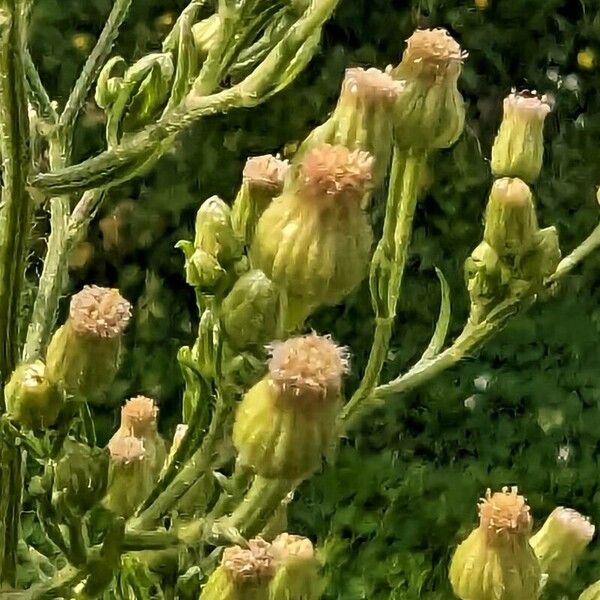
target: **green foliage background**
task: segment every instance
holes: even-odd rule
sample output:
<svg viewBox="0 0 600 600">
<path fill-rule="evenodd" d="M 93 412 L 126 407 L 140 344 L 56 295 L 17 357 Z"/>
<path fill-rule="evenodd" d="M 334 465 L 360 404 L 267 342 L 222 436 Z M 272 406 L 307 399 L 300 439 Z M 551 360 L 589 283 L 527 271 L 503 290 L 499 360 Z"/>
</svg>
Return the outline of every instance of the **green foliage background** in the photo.
<svg viewBox="0 0 600 600">
<path fill-rule="evenodd" d="M 73 270 L 73 289 L 88 281 L 118 285 L 137 304 L 127 360 L 113 395 L 114 405 L 96 416 L 106 438 L 114 426 L 115 408 L 128 393 L 148 393 L 161 401 L 163 431 L 169 433 L 177 419 L 181 381 L 175 360 L 176 348 L 192 339 L 195 323 L 192 297 L 182 278 L 182 258 L 174 248 L 177 239 L 190 238 L 194 212 L 202 200 L 215 193 L 231 200 L 240 182 L 242 164 L 248 155 L 279 151 L 285 143 L 299 140 L 332 109 L 345 66 L 384 65 L 398 61 L 406 38 L 415 26 L 446 26 L 469 52 L 461 86 L 469 106 L 468 128 L 457 146 L 431 160 L 428 193 L 419 206 L 415 235 L 388 373 L 394 375 L 411 364 L 425 347 L 438 313 L 439 293 L 433 267 L 440 266 L 452 284 L 455 332 L 461 327 L 467 311 L 461 263 L 481 237 L 481 217 L 490 180 L 487 158 L 501 112 L 501 101 L 513 85 L 547 92 L 555 98 L 555 109 L 547 122 L 547 153 L 543 174 L 535 187 L 542 225 L 556 224 L 567 252 L 589 233 L 599 217 L 594 188 L 600 181 L 600 67 L 584 70 L 578 66 L 577 52 L 590 47 L 600 61 L 599 0 L 493 0 L 480 9 L 470 0 L 342 0 L 334 20 L 326 28 L 322 52 L 295 86 L 258 109 L 205 120 L 178 141 L 177 146 L 148 177 L 113 192 L 101 215 L 102 227 L 94 226 Z M 571 505 L 600 523 L 600 472 L 597 455 L 600 426 L 600 308 L 600 258 L 596 257 L 566 283 L 563 295 L 520 318 L 482 352 L 415 393 L 393 400 L 388 409 L 373 415 L 354 439 L 345 442 L 335 465 L 300 489 L 292 516 L 295 527 L 325 543 L 331 585 L 328 598 L 382 600 L 451 598 L 446 581 L 447 561 L 453 547 L 476 521 L 475 502 L 486 488 L 516 483 L 527 495 L 538 523 L 556 505 Z M 63 100 L 109 11 L 110 0 L 37 0 L 31 37 L 32 52 L 54 97 Z M 372 326 L 369 296 L 363 288 L 344 307 L 319 314 L 311 325 L 350 346 L 354 356 L 351 389 L 368 353 Z M 182 0 L 136 0 L 116 51 L 132 59 L 158 48 L 167 23 L 185 4 Z M 76 149 L 82 158 L 96 151 L 102 142 L 102 124 L 92 103 L 82 121 Z M 575 598 L 584 585 L 600 577 L 600 551 L 595 543 L 568 590 L 550 590 L 550 596 Z M 113 211 L 126 198 L 135 202 L 135 209 L 115 218 Z"/>
</svg>

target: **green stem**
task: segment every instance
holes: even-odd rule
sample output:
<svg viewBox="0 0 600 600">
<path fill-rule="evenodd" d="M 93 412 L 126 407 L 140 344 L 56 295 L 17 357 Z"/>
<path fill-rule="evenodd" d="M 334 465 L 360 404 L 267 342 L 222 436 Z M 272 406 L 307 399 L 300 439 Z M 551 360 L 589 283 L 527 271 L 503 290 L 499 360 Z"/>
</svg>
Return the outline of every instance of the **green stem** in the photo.
<svg viewBox="0 0 600 600">
<path fill-rule="evenodd" d="M 28 49 L 24 49 L 24 66 L 28 85 L 29 97 L 32 104 L 40 116 L 53 124 L 58 122 L 58 116 L 54 107 L 42 82 Z"/>
<path fill-rule="evenodd" d="M 157 123 L 130 137 L 117 146 L 77 165 L 51 173 L 38 174 L 31 179 L 31 184 L 41 190 L 53 192 L 79 191 L 96 187 L 108 187 L 132 178 L 137 172 L 135 166 L 144 163 L 148 156 L 156 151 L 163 153 L 167 150 L 174 136 L 202 117 L 225 112 L 234 108 L 246 108 L 256 106 L 291 81 L 293 76 L 282 82 L 281 77 L 309 37 L 319 30 L 323 23 L 328 19 L 340 0 L 323 0 L 313 4 L 289 30 L 286 35 L 273 49 L 252 74 L 233 87 L 208 96 L 199 96 L 192 91 L 186 98 L 182 106 L 172 111 Z"/>
<path fill-rule="evenodd" d="M 65 137 L 65 146 L 70 155 L 70 150 L 73 126 L 92 86 L 96 80 L 111 51 L 121 26 L 127 15 L 131 4 L 131 0 L 115 0 L 114 4 L 96 45 L 88 57 L 80 75 L 75 84 L 67 101 L 59 120 L 59 126 Z"/>
<path fill-rule="evenodd" d="M 600 247 L 600 225 L 598 225 L 586 239 L 582 243 L 560 262 L 554 274 L 548 278 L 547 283 L 552 283 L 568 274 L 590 254 Z"/>
<path fill-rule="evenodd" d="M 25 187 L 30 163 L 29 146 L 29 127 L 23 50 L 26 46 L 26 28 L 24 7 L 20 0 L 0 0 L 0 154 L 2 158 L 2 208 L 0 216 L 0 375 L 5 380 L 12 371 L 18 359 L 19 335 L 18 329 L 20 300 L 24 281 L 27 245 L 31 222 L 32 201 Z"/>
<path fill-rule="evenodd" d="M 373 344 L 361 384 L 343 410 L 341 417 L 342 423 L 352 418 L 352 416 L 371 395 L 378 383 L 387 356 L 395 318 L 402 280 L 412 233 L 412 224 L 418 198 L 420 176 L 425 163 L 425 155 L 410 153 L 406 156 L 396 147 L 393 156 L 383 234 L 374 254 L 370 277 L 372 299 L 376 317 L 376 323 Z"/>
<path fill-rule="evenodd" d="M 81 518 L 74 516 L 70 516 L 66 519 L 66 523 L 69 534 L 69 555 L 68 553 L 69 562 L 75 566 L 80 568 L 86 564 L 87 560 L 87 549 L 83 533 L 83 524 Z"/>
</svg>

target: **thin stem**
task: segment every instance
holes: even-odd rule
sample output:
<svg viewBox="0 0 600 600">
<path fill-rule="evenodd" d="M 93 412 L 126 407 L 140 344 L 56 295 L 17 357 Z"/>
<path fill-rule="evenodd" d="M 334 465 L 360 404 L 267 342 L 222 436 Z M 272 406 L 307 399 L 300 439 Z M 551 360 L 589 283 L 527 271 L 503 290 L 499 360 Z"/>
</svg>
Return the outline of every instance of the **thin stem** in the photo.
<svg viewBox="0 0 600 600">
<path fill-rule="evenodd" d="M 560 262 L 554 274 L 549 277 L 546 283 L 552 283 L 568 274 L 590 254 L 600 247 L 600 226 L 599 224 L 584 241 Z"/>
<path fill-rule="evenodd" d="M 53 173 L 38 174 L 31 179 L 31 184 L 41 190 L 54 192 L 79 191 L 96 187 L 108 187 L 128 180 L 136 176 L 140 165 L 144 164 L 149 156 L 156 151 L 159 155 L 166 152 L 174 136 L 202 117 L 225 112 L 234 108 L 254 107 L 292 81 L 302 65 L 298 62 L 298 70 L 288 75 L 282 82 L 282 74 L 286 75 L 298 52 L 302 50 L 307 39 L 315 34 L 335 9 L 340 0 L 323 0 L 313 5 L 289 30 L 286 35 L 273 49 L 251 75 L 233 87 L 208 96 L 199 96 L 192 91 L 186 98 L 182 106 L 172 111 L 157 123 L 123 141 L 117 146 L 79 164 Z"/>
<path fill-rule="evenodd" d="M 24 49 L 24 66 L 28 85 L 29 97 L 31 102 L 40 116 L 46 119 L 53 124 L 58 122 L 58 116 L 55 109 L 41 80 L 32 58 L 28 49 Z"/>
<path fill-rule="evenodd" d="M 111 51 L 121 26 L 127 15 L 131 4 L 131 0 L 115 0 L 114 4 L 96 45 L 88 57 L 80 75 L 76 82 L 66 103 L 64 110 L 60 116 L 59 123 L 61 129 L 65 135 L 66 149 L 70 149 L 72 130 L 73 126 L 91 88 L 97 78 Z"/>
<path fill-rule="evenodd" d="M 395 318 L 400 289 L 411 237 L 413 219 L 417 203 L 421 171 L 425 162 L 425 156 L 421 154 L 410 154 L 406 156 L 396 147 L 393 157 L 383 235 L 375 252 L 371 268 L 370 280 L 373 303 L 376 316 L 376 325 L 372 348 L 361 384 L 343 410 L 341 417 L 342 422 L 352 418 L 353 413 L 360 410 L 360 406 L 369 398 L 378 383 L 387 355 Z"/>
<path fill-rule="evenodd" d="M 29 149 L 29 127 L 23 50 L 26 46 L 24 11 L 20 0 L 0 0 L 0 153 L 3 165 L 2 180 L 2 208 L 0 215 L 0 373 L 3 379 L 7 378 L 18 360 L 18 339 L 19 305 L 24 281 L 27 243 L 30 229 L 32 210 L 32 201 L 26 189 L 27 172 L 30 164 Z"/>
</svg>

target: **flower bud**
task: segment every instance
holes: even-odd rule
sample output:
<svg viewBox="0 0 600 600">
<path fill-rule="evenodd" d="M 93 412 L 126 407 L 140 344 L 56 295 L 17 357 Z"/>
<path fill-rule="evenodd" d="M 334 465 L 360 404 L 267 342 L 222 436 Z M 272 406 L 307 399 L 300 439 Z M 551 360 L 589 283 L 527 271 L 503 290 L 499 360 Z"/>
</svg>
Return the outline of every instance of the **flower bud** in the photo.
<svg viewBox="0 0 600 600">
<path fill-rule="evenodd" d="M 600 600 L 600 581 L 599 581 L 586 588 L 583 592 L 579 597 L 578 600 Z"/>
<path fill-rule="evenodd" d="M 408 39 L 401 63 L 392 72 L 392 76 L 404 83 L 404 92 L 399 96 L 395 111 L 396 142 L 403 147 L 423 150 L 427 151 L 449 147 L 459 138 L 464 127 L 465 115 L 464 101 L 457 87 L 463 61 L 467 55 L 445 29 L 417 29 Z"/>
<path fill-rule="evenodd" d="M 594 535 L 595 528 L 588 519 L 573 509 L 558 507 L 549 516 L 540 530 L 531 538 L 530 543 L 540 563 L 543 573 L 547 574 L 550 581 L 565 582 L 575 570 L 577 562 Z"/>
<path fill-rule="evenodd" d="M 500 257 L 511 256 L 521 256 L 531 249 L 535 243 L 535 237 L 539 229 L 536 214 L 532 193 L 527 184 L 517 178 L 504 178 L 494 181 L 486 209 L 485 219 L 484 240 L 497 252 Z"/>
<path fill-rule="evenodd" d="M 106 495 L 102 504 L 109 510 L 120 516 L 127 518 L 133 515 L 137 508 L 149 494 L 154 486 L 155 478 L 151 462 L 146 459 L 144 443 L 141 439 L 127 435 L 119 429 L 111 439 L 108 445 L 110 456 L 109 481 Z"/>
<path fill-rule="evenodd" d="M 330 119 L 313 131 L 303 143 L 295 157 L 295 162 L 304 157 L 308 151 L 326 144 L 340 145 L 352 150 L 362 150 L 368 152 L 373 158 L 372 187 L 378 187 L 385 177 L 391 155 L 393 122 L 390 115 L 403 89 L 403 84 L 393 79 L 390 74 L 374 68 L 350 68 L 346 71 L 337 105 Z"/>
<path fill-rule="evenodd" d="M 224 268 L 241 257 L 242 250 L 240 241 L 236 236 L 231 223 L 231 210 L 225 202 L 216 196 L 212 196 L 203 203 L 197 213 L 195 231 L 194 248 L 202 250 L 216 259 Z"/>
<path fill-rule="evenodd" d="M 34 430 L 44 429 L 53 426 L 64 404 L 64 396 L 55 384 L 49 380 L 46 367 L 43 362 L 37 361 L 30 364 L 22 364 L 15 369 L 4 389 L 5 405 L 10 418 L 16 421 L 24 428 Z"/>
<path fill-rule="evenodd" d="M 136 396 L 127 401 L 121 409 L 120 435 L 136 437 L 144 442 L 144 458 L 151 466 L 153 477 L 157 478 L 164 465 L 166 457 L 166 446 L 164 441 L 157 432 L 157 418 L 159 410 L 152 399 L 142 396 Z"/>
<path fill-rule="evenodd" d="M 54 480 L 54 494 L 62 494 L 68 506 L 83 515 L 104 497 L 107 487 L 109 460 L 109 454 L 105 449 L 91 448 L 84 444 L 68 439 L 63 446 L 63 454 L 56 464 Z"/>
<path fill-rule="evenodd" d="M 337 413 L 339 409 L 342 378 L 348 367 L 348 358 L 345 349 L 335 345 L 330 338 L 312 334 L 290 339 L 272 346 L 267 375 L 247 392 L 237 410 L 233 431 L 233 441 L 238 453 L 239 464 L 253 468 L 261 477 L 296 480 L 304 478 L 319 469 L 323 456 L 327 454 L 335 438 Z"/>
<path fill-rule="evenodd" d="M 200 600 L 269 600 L 268 585 L 273 576 L 275 569 L 275 564 L 270 545 L 259 537 L 248 542 L 248 547 L 233 546 L 224 550 L 220 566 L 212 573 L 201 593 Z"/>
<path fill-rule="evenodd" d="M 284 533 L 275 538 L 272 544 L 272 551 L 278 566 L 276 573 L 270 585 L 270 593 L 269 600 L 317 600 L 321 597 L 323 590 L 322 580 L 319 575 L 319 566 L 312 543 L 308 538 Z"/>
<path fill-rule="evenodd" d="M 284 178 L 289 169 L 288 161 L 283 161 L 271 155 L 265 155 L 248 159 L 243 172 L 243 183 L 233 205 L 231 215 L 232 225 L 236 236 L 247 244 L 251 243 L 258 220 L 273 198 L 279 195 L 283 189 Z"/>
<path fill-rule="evenodd" d="M 276 336 L 278 323 L 279 301 L 279 296 L 277 288 L 260 270 L 252 270 L 241 276 L 223 301 L 221 309 L 221 315 L 223 326 L 233 346 L 240 349 L 245 349 L 251 346 L 262 346 Z"/>
<path fill-rule="evenodd" d="M 456 550 L 451 562 L 449 577 L 455 594 L 463 600 L 514 600 L 535 599 L 539 596 L 542 572 L 536 557 L 529 543 L 532 521 L 525 498 L 517 493 L 517 488 L 504 488 L 499 492 L 492 494 L 489 489 L 479 505 L 480 524 Z"/>
<path fill-rule="evenodd" d="M 342 301 L 364 278 L 368 268 L 372 239 L 372 231 L 366 214 L 361 208 L 360 203 L 370 185 L 373 159 L 366 152 L 349 150 L 342 146 L 325 145 L 308 152 L 301 165 L 299 177 L 292 188 L 286 191 L 266 209 L 259 221 L 250 254 L 252 263 L 283 290 L 290 301 L 301 306 L 314 308 L 322 304 L 334 305 Z"/>
<path fill-rule="evenodd" d="M 69 394 L 90 401 L 95 401 L 110 387 L 118 368 L 121 338 L 131 316 L 131 305 L 119 294 L 118 290 L 93 286 L 85 286 L 82 291 L 72 297 L 68 320 L 54 334 L 47 349 L 46 372 L 49 380 L 61 384 Z"/>
<path fill-rule="evenodd" d="M 539 97 L 534 93 L 525 92 L 517 93 L 513 92 L 504 101 L 504 116 L 492 149 L 491 165 L 493 174 L 497 177 L 518 177 L 529 183 L 535 181 L 539 175 L 542 166 L 543 156 L 543 132 L 544 120 L 551 110 L 550 106 L 545 96 Z"/>
</svg>

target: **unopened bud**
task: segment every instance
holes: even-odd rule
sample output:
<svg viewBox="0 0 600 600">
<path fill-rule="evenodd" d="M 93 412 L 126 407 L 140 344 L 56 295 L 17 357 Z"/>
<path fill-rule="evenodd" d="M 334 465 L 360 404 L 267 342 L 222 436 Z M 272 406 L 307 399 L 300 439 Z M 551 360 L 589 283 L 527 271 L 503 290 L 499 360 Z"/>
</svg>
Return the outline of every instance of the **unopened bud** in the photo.
<svg viewBox="0 0 600 600">
<path fill-rule="evenodd" d="M 54 494 L 62 494 L 69 507 L 84 515 L 104 496 L 107 487 L 109 460 L 108 450 L 95 448 L 68 439 L 63 446 L 63 454 L 56 464 L 54 480 Z"/>
<path fill-rule="evenodd" d="M 404 83 L 404 91 L 400 95 L 395 109 L 396 141 L 402 147 L 419 149 L 427 151 L 449 147 L 458 139 L 464 129 L 465 113 L 464 101 L 457 87 L 463 61 L 467 55 L 445 29 L 417 29 L 408 39 L 401 63 L 392 72 L 393 77 Z"/>
<path fill-rule="evenodd" d="M 335 438 L 335 425 L 340 403 L 342 378 L 348 367 L 348 360 L 346 350 L 338 346 L 329 338 L 312 334 L 290 339 L 272 346 L 268 375 L 247 392 L 237 410 L 233 431 L 233 440 L 238 453 L 239 464 L 251 467 L 264 478 L 301 479 L 317 470 Z"/>
<path fill-rule="evenodd" d="M 55 384 L 49 380 L 46 367 L 43 362 L 37 361 L 32 363 L 19 365 L 12 374 L 4 390 L 5 404 L 9 416 L 25 429 L 40 430 L 54 425 L 64 404 L 64 396 Z"/>
<path fill-rule="evenodd" d="M 314 307 L 324 304 L 333 305 L 342 301 L 364 278 L 368 268 L 372 239 L 372 231 L 366 214 L 361 208 L 360 203 L 372 181 L 372 157 L 363 151 L 351 151 L 342 146 L 325 145 L 311 151 L 304 157 L 298 178 L 294 185 L 268 207 L 259 221 L 250 254 L 253 266 L 260 269 L 290 297 L 302 305 Z"/>
<path fill-rule="evenodd" d="M 537 559 L 529 543 L 532 521 L 529 508 L 524 497 L 518 494 L 517 488 L 512 487 L 493 494 L 489 489 L 479 505 L 480 524 L 456 550 L 451 562 L 449 577 L 455 594 L 463 600 L 511 600 L 536 599 L 539 594 L 542 573 Z"/>
<path fill-rule="evenodd" d="M 223 301 L 221 311 L 223 325 L 231 343 L 236 348 L 243 349 L 253 346 L 262 346 L 276 336 L 278 324 L 279 298 L 277 287 L 259 270 L 252 270 L 241 276 Z"/>
<path fill-rule="evenodd" d="M 389 117 L 403 90 L 403 83 L 394 80 L 390 74 L 374 68 L 350 68 L 346 70 L 338 103 L 330 119 L 313 131 L 303 143 L 295 157 L 296 162 L 305 156 L 307 152 L 324 144 L 342 145 L 351 150 L 360 150 L 368 152 L 373 158 L 372 183 L 374 187 L 378 187 L 384 179 L 390 159 L 392 144 L 393 120 Z"/>
<path fill-rule="evenodd" d="M 317 560 L 312 542 L 308 538 L 284 533 L 275 538 L 272 544 L 272 551 L 278 565 L 277 571 L 270 585 L 270 600 L 317 600 L 321 597 L 323 590 L 323 585 L 319 572 L 319 564 Z"/>
<path fill-rule="evenodd" d="M 269 600 L 268 586 L 273 576 L 276 567 L 270 544 L 259 538 L 249 540 L 247 549 L 237 546 L 226 548 L 223 553 L 221 564 L 211 575 L 203 589 L 199 600 Z"/>
<path fill-rule="evenodd" d="M 153 465 L 146 459 L 144 443 L 142 439 L 126 435 L 120 429 L 111 439 L 108 445 L 110 456 L 109 480 L 107 493 L 103 501 L 105 507 L 118 515 L 129 518 L 152 490 L 155 480 L 155 475 L 153 471 Z"/>
<path fill-rule="evenodd" d="M 69 394 L 92 402 L 98 400 L 111 384 L 117 372 L 122 335 L 129 321 L 131 313 L 131 305 L 119 294 L 118 290 L 93 286 L 85 286 L 82 291 L 72 297 L 68 320 L 53 335 L 47 351 L 47 375 L 50 380 L 61 384 Z"/>
<path fill-rule="evenodd" d="M 547 574 L 550 581 L 565 582 L 575 570 L 578 561 L 594 534 L 595 528 L 588 519 L 573 509 L 558 507 L 549 516 L 540 530 L 531 538 L 530 543 L 540 563 L 543 573 Z"/>
<path fill-rule="evenodd" d="M 233 205 L 231 215 L 232 225 L 236 236 L 247 244 L 251 243 L 258 220 L 273 198 L 279 195 L 283 189 L 284 180 L 289 168 L 289 163 L 270 155 L 249 158 L 243 172 L 243 180 L 242 185 Z"/>
<path fill-rule="evenodd" d="M 535 181 L 539 175 L 542 166 L 543 156 L 543 128 L 545 119 L 551 109 L 545 96 L 539 97 L 534 93 L 525 92 L 517 93 L 513 92 L 504 101 L 504 116 L 492 149 L 491 167 L 495 177 L 518 177 L 529 183 Z"/>
<path fill-rule="evenodd" d="M 507 256 L 522 256 L 534 246 L 536 234 L 539 230 L 533 198 L 531 191 L 527 184 L 517 178 L 502 178 L 494 182 L 487 205 L 485 216 L 484 240 L 502 257 Z"/>
</svg>

